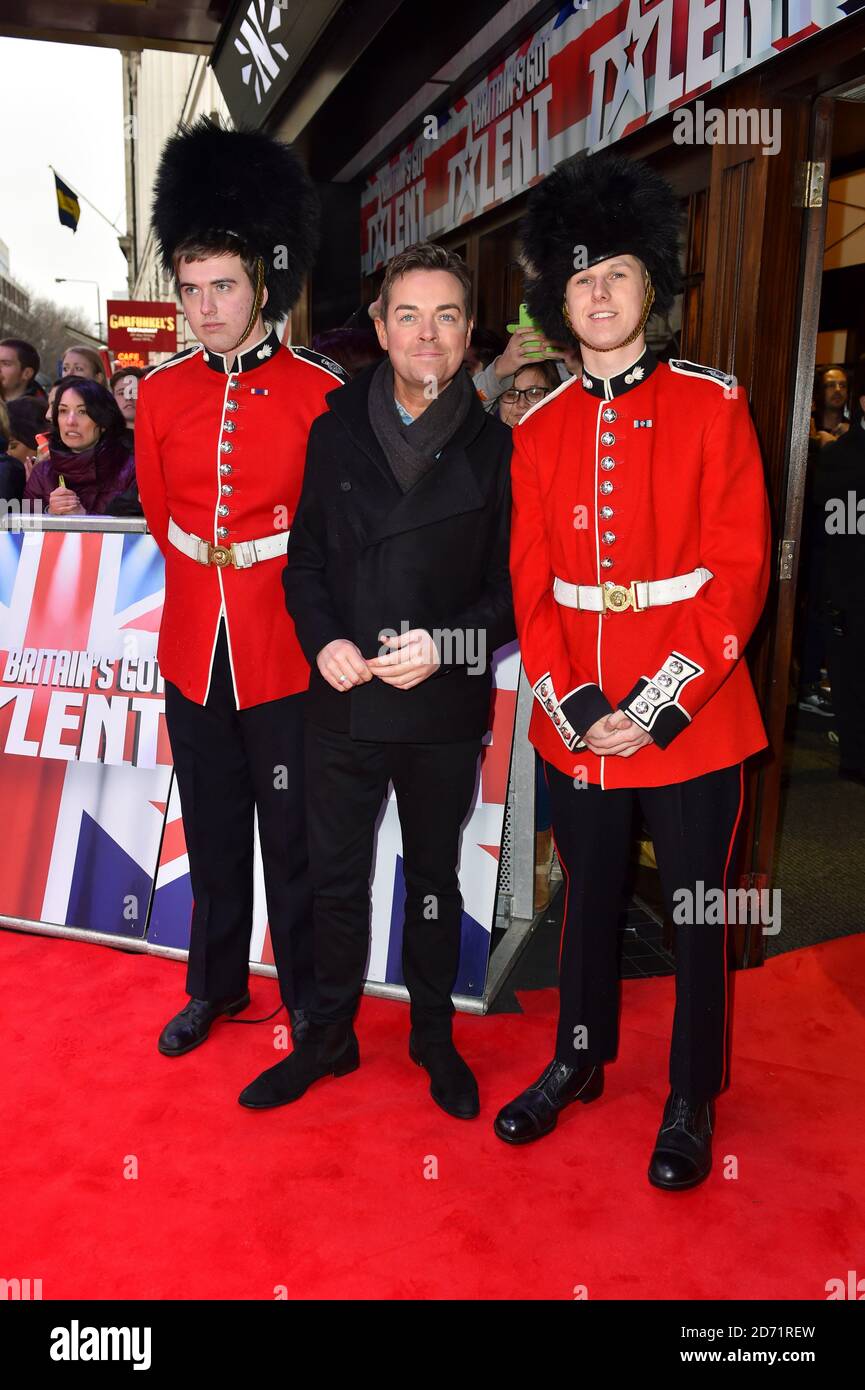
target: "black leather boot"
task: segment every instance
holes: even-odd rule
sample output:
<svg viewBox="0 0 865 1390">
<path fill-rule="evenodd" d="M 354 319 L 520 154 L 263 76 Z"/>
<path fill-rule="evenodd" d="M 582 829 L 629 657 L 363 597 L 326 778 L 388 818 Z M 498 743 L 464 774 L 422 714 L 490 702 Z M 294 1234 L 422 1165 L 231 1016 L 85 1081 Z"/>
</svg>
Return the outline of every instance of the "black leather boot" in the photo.
<svg viewBox="0 0 865 1390">
<path fill-rule="evenodd" d="M 512 1144 L 521 1144 L 531 1142 L 547 1135 L 555 1128 L 561 1111 L 577 1100 L 586 1103 L 600 1097 L 603 1091 L 604 1075 L 603 1065 L 592 1065 L 576 1068 L 554 1059 L 536 1082 L 500 1111 L 494 1123 L 494 1131 L 500 1139 Z"/>
<path fill-rule="evenodd" d="M 319 1025 L 309 1022 L 306 1035 L 289 1056 L 263 1072 L 242 1091 L 238 1099 L 241 1105 L 255 1109 L 273 1108 L 298 1100 L 314 1082 L 329 1076 L 344 1076 L 359 1067 L 359 1046 L 351 1022 L 342 1022 L 330 1025 Z"/>
<path fill-rule="evenodd" d="M 669 1190 L 685 1189 L 699 1184 L 708 1176 L 712 1165 L 711 1138 L 713 1130 L 714 1110 L 712 1102 L 704 1102 L 693 1107 L 679 1094 L 671 1092 L 666 1103 L 662 1121 L 648 1171 L 649 1180 L 652 1185 Z"/>
<path fill-rule="evenodd" d="M 453 1117 L 463 1119 L 471 1119 L 479 1114 L 480 1107 L 478 1087 L 474 1076 L 449 1036 L 425 1037 L 412 1028 L 409 1041 L 409 1056 L 418 1065 L 426 1069 L 430 1078 L 430 1095 L 437 1105 Z"/>
<path fill-rule="evenodd" d="M 250 996 L 247 992 L 233 1000 L 211 1001 L 191 999 L 185 1008 L 166 1024 L 158 1040 L 158 1050 L 165 1056 L 179 1056 L 197 1047 L 207 1039 L 212 1023 L 221 1016 L 231 1016 L 247 1008 L 250 1002 Z"/>
</svg>

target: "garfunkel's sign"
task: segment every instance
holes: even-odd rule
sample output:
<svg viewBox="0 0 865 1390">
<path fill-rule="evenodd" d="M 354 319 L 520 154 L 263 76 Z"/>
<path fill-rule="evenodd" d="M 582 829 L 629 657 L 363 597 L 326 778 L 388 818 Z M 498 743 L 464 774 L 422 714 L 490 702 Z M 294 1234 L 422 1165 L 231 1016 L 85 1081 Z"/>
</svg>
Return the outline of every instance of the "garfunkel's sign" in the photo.
<svg viewBox="0 0 865 1390">
<path fill-rule="evenodd" d="M 861 8 L 862 0 L 650 0 L 587 0 L 568 4 L 450 107 L 427 115 L 414 140 L 373 173 L 362 195 L 361 224 L 362 273 L 369 274 L 417 239 L 444 234 L 526 190 L 566 156 L 608 144 L 793 46 Z M 712 144 L 719 138 L 717 124 L 703 109 L 696 138 Z M 772 139 L 759 120 L 749 138 L 772 152 Z"/>
<path fill-rule="evenodd" d="M 124 363 L 138 356 L 146 363 L 150 352 L 164 352 L 173 353 L 177 351 L 177 308 L 174 302 L 107 300 L 109 353 Z"/>
</svg>

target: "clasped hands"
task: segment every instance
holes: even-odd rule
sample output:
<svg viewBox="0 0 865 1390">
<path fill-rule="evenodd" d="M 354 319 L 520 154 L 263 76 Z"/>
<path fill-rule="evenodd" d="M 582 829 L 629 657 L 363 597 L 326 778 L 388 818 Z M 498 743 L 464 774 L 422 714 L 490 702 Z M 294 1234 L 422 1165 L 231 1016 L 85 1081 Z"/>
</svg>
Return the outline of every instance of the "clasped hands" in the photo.
<svg viewBox="0 0 865 1390">
<path fill-rule="evenodd" d="M 650 735 L 643 730 L 621 709 L 615 709 L 609 714 L 596 721 L 583 735 L 583 739 L 589 750 L 599 756 L 614 756 L 629 757 L 651 742 Z"/>
<path fill-rule="evenodd" d="M 411 689 L 429 677 L 440 665 L 439 655 L 431 636 L 425 629 L 413 629 L 392 637 L 380 636 L 382 647 L 390 648 L 389 653 L 368 660 L 364 658 L 356 645 L 347 639 L 337 639 L 327 644 L 317 655 L 316 663 L 321 676 L 337 691 L 346 691 L 375 677 L 390 685 L 403 690 Z"/>
</svg>

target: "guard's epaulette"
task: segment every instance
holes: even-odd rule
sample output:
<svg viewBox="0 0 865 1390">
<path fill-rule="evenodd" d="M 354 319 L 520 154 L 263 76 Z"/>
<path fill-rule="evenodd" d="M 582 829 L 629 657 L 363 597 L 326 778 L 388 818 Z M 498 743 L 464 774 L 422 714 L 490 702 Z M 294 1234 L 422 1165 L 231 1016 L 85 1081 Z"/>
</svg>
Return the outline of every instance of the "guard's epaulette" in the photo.
<svg viewBox="0 0 865 1390">
<path fill-rule="evenodd" d="M 668 363 L 670 369 L 679 374 L 706 378 L 725 388 L 733 388 L 736 384 L 736 378 L 716 368 L 684 359 L 670 359 Z"/>
<path fill-rule="evenodd" d="M 335 361 L 306 347 L 289 345 L 289 349 L 296 358 L 307 362 L 327 372 L 340 382 L 345 383 L 349 381 L 349 377 L 345 370 Z"/>
<path fill-rule="evenodd" d="M 186 360 L 202 350 L 202 343 L 197 343 L 181 351 L 169 358 L 164 362 L 157 364 L 149 369 L 145 375 L 145 379 L 149 379 L 153 375 L 162 370 L 176 365 L 181 362 Z"/>
<path fill-rule="evenodd" d="M 521 425 L 535 413 L 548 404 L 576 381 L 580 378 L 573 375 L 561 382 L 559 386 L 550 391 L 544 398 L 528 409 L 516 423 L 517 427 Z"/>
</svg>

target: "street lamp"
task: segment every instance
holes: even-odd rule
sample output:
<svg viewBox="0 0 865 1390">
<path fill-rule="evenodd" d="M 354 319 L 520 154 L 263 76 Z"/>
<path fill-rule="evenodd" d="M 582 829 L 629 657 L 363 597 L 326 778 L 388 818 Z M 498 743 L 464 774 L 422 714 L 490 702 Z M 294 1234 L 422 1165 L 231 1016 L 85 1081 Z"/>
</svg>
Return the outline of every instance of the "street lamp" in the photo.
<svg viewBox="0 0 865 1390">
<path fill-rule="evenodd" d="M 101 338 L 102 334 L 102 323 L 101 294 L 99 282 L 87 279 L 80 279 L 72 277 L 55 277 L 55 283 L 86 283 L 95 286 L 97 295 L 97 336 Z"/>
</svg>

